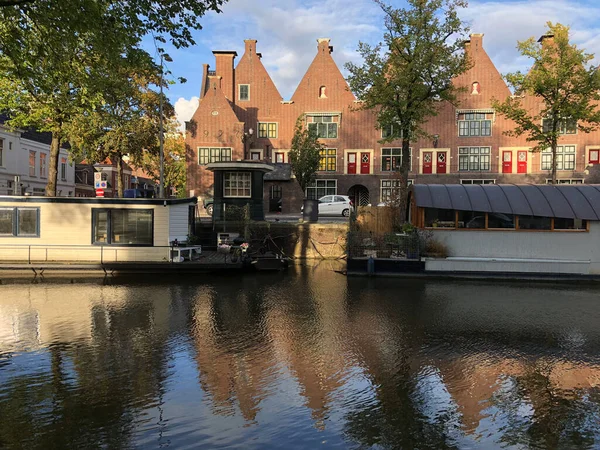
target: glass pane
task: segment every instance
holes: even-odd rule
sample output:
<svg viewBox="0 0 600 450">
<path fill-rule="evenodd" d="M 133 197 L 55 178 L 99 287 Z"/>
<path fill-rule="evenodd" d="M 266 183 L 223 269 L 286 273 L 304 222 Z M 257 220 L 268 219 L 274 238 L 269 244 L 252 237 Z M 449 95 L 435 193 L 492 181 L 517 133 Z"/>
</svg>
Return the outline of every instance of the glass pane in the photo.
<svg viewBox="0 0 600 450">
<path fill-rule="evenodd" d="M 554 218 L 554 229 L 559 230 L 585 230 L 587 227 L 587 221 L 580 219 L 576 219 Z"/>
<path fill-rule="evenodd" d="M 93 217 L 94 217 L 93 230 L 93 243 L 107 243 L 108 231 L 108 211 L 95 211 Z"/>
<path fill-rule="evenodd" d="M 0 210 L 0 235 L 13 235 L 13 220 L 14 208 L 4 208 Z"/>
<path fill-rule="evenodd" d="M 519 229 L 528 230 L 551 230 L 551 219 L 543 217 L 523 216 L 519 216 Z"/>
<path fill-rule="evenodd" d="M 425 227 L 444 228 L 455 228 L 455 211 L 453 210 L 438 209 L 432 208 L 425 208 Z"/>
<path fill-rule="evenodd" d="M 38 219 L 38 209 L 26 209 L 20 208 L 17 209 L 18 219 L 18 236 L 36 236 L 38 229 L 37 225 Z"/>
<path fill-rule="evenodd" d="M 329 132 L 328 133 L 328 138 L 337 138 L 337 125 L 336 123 L 332 123 L 328 125 Z"/>
<path fill-rule="evenodd" d="M 488 213 L 488 228 L 494 228 L 513 229 L 515 228 L 514 217 L 513 215 L 504 214 L 498 213 Z"/>
<path fill-rule="evenodd" d="M 133 244 L 142 245 L 152 245 L 152 213 L 148 210 L 111 210 L 111 244 L 116 245 L 129 245 Z"/>
<path fill-rule="evenodd" d="M 481 212 L 467 211 L 458 211 L 458 228 L 483 229 L 485 228 L 485 213 Z"/>
</svg>

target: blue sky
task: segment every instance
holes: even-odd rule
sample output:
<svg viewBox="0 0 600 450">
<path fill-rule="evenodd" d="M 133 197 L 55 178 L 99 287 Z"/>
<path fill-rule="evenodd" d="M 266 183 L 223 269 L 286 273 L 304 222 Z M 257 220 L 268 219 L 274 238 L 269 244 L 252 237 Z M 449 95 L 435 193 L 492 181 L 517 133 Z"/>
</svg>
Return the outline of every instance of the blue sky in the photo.
<svg viewBox="0 0 600 450">
<path fill-rule="evenodd" d="M 359 41 L 375 43 L 381 39 L 383 18 L 379 7 L 370 0 L 259 0 L 231 0 L 223 6 L 221 14 L 209 13 L 202 19 L 203 29 L 194 33 L 196 46 L 179 50 L 166 47 L 174 61 L 168 65 L 174 77 L 185 77 L 188 83 L 172 85 L 168 93 L 180 120 L 189 120 L 197 106 L 202 64 L 207 62 L 214 68 L 213 50 L 236 50 L 241 57 L 244 47 L 243 39 L 258 39 L 257 50 L 263 54 L 263 62 L 284 98 L 288 100 L 316 53 L 317 38 L 329 37 L 334 48 L 333 56 L 341 69 L 346 61 L 360 62 L 356 50 Z M 558 22 L 571 26 L 572 40 L 590 52 L 600 56 L 600 0 L 472 0 L 461 14 L 474 33 L 484 33 L 484 47 L 500 71 L 504 73 L 527 67 L 527 60 L 520 58 L 515 48 L 517 41 L 543 34 L 546 21 Z M 146 40 L 146 48 L 154 52 L 154 45 L 151 40 Z M 406 4 L 400 0 L 391 1 L 395 6 L 402 7 Z"/>
</svg>

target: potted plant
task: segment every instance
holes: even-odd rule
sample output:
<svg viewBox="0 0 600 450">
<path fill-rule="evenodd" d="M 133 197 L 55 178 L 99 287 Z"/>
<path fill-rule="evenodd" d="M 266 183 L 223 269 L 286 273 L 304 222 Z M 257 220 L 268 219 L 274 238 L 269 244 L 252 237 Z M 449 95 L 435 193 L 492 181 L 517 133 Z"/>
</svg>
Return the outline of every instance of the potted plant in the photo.
<svg viewBox="0 0 600 450">
<path fill-rule="evenodd" d="M 315 180 L 315 174 L 319 168 L 321 157 L 321 152 L 325 147 L 318 140 L 318 136 L 316 131 L 304 127 L 304 114 L 297 119 L 289 157 L 294 175 L 300 186 L 304 195 L 303 206 L 303 220 L 311 222 L 318 221 L 318 199 L 308 199 L 306 196 L 307 187 Z"/>
</svg>

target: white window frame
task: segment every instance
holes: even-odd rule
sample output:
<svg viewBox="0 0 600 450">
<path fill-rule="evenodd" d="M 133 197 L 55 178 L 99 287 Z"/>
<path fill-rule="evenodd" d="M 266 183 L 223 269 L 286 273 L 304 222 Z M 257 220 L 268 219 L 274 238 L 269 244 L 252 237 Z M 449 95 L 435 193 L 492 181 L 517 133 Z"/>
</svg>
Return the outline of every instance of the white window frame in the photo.
<svg viewBox="0 0 600 450">
<path fill-rule="evenodd" d="M 567 125 L 567 121 L 571 120 L 573 119 L 567 118 L 561 118 L 560 121 L 559 125 L 559 129 L 558 131 L 560 135 L 576 135 L 578 131 L 577 122 L 576 120 L 574 130 L 573 132 L 568 132 Z M 548 120 L 552 120 L 550 119 L 544 119 L 543 117 L 541 125 L 543 133 L 548 132 L 549 132 L 549 129 L 546 129 L 544 125 L 544 121 Z"/>
<path fill-rule="evenodd" d="M 389 173 L 394 171 L 399 170 L 402 165 L 402 147 L 381 147 L 381 162 L 380 171 L 382 172 Z M 412 170 L 413 160 L 413 151 L 412 147 L 409 147 L 409 157 L 410 161 L 409 166 L 409 172 L 413 171 Z M 390 157 L 390 170 L 385 169 L 384 157 Z M 394 167 L 394 158 L 398 158 L 398 164 Z M 390 155 L 384 155 L 384 151 L 390 150 Z M 398 154 L 394 154 L 394 150 L 398 150 Z"/>
<path fill-rule="evenodd" d="M 380 179 L 380 203 L 386 203 L 390 201 L 391 196 L 394 189 L 399 189 L 400 179 Z M 414 179 L 408 179 L 407 186 L 414 184 Z M 385 191 L 387 195 L 383 196 Z M 389 191 L 389 193 L 386 192 Z"/>
<path fill-rule="evenodd" d="M 491 146 L 462 146 L 458 148 L 458 160 L 459 158 L 458 169 L 459 172 L 491 172 Z M 482 169 L 482 160 L 487 156 L 487 169 Z M 466 169 L 462 167 L 462 163 L 466 158 Z M 480 151 L 485 148 L 488 152 L 483 153 Z M 477 164 L 477 168 L 472 168 L 476 164 Z M 475 164 L 475 157 L 477 161 Z"/>
<path fill-rule="evenodd" d="M 238 84 L 238 101 L 250 101 L 250 84 Z M 241 96 L 241 88 L 242 86 L 246 86 L 247 88 L 247 97 L 246 99 L 242 99 Z"/>
<path fill-rule="evenodd" d="M 496 179 L 460 179 L 460 184 L 468 185 L 477 184 L 496 184 Z"/>
<path fill-rule="evenodd" d="M 60 177 L 61 181 L 67 181 L 67 158 L 65 157 L 61 157 L 60 164 Z"/>
<path fill-rule="evenodd" d="M 557 179 L 557 184 L 585 184 L 585 180 L 582 178 L 569 178 L 565 179 Z M 552 179 L 551 178 L 547 178 L 546 180 L 546 184 L 550 184 L 552 183 Z"/>
<path fill-rule="evenodd" d="M 259 153 L 259 156 L 258 161 L 260 161 L 264 159 L 264 150 L 261 148 L 252 148 L 248 150 L 250 160 L 253 160 L 252 155 L 252 153 Z"/>
<path fill-rule="evenodd" d="M 37 178 L 36 173 L 36 169 L 37 163 L 36 165 L 37 157 L 37 152 L 32 150 L 29 150 L 29 155 L 28 153 L 29 161 L 29 176 Z M 31 162 L 33 158 L 33 164 L 32 166 Z"/>
<path fill-rule="evenodd" d="M 387 126 L 381 128 L 381 138 L 384 139 L 388 138 L 390 136 L 394 133 L 394 129 L 395 125 L 391 124 Z M 402 131 L 401 131 L 399 136 L 396 137 L 396 139 L 401 139 L 402 137 Z M 386 135 L 386 129 L 388 128 L 388 126 L 390 131 L 388 135 Z M 396 125 L 396 126 L 400 126 L 398 125 Z"/>
<path fill-rule="evenodd" d="M 4 149 L 4 145 L 5 139 L 1 138 L 0 139 L 0 167 L 4 167 L 3 165 Z"/>
<path fill-rule="evenodd" d="M 557 145 L 557 171 L 575 171 L 577 162 L 576 160 L 577 154 L 577 145 L 573 144 L 566 144 L 562 145 Z M 552 152 L 551 148 L 547 148 L 541 152 L 540 161 L 540 169 L 543 171 L 552 171 Z M 565 155 L 573 156 L 573 168 L 565 169 Z M 566 147 L 573 148 L 573 151 L 565 152 L 564 150 Z M 544 164 L 549 165 L 549 168 L 544 168 Z"/>
<path fill-rule="evenodd" d="M 318 199 L 326 195 L 337 195 L 337 179 L 316 179 L 311 185 L 307 187 L 305 194 L 307 198 Z M 319 190 L 323 188 L 325 193 L 319 196 Z M 311 190 L 314 190 L 314 197 L 311 197 L 310 194 Z M 329 192 L 330 189 L 333 192 Z"/>
<path fill-rule="evenodd" d="M 326 113 L 312 114 L 308 113 L 310 114 L 306 114 L 306 121 L 307 129 L 311 129 L 311 125 L 316 125 L 317 130 L 317 134 L 320 139 L 339 139 L 340 119 L 340 114 L 336 113 Z M 326 125 L 327 132 L 327 136 L 319 136 L 318 129 L 318 124 L 320 123 L 328 124 Z M 329 130 L 334 123 L 335 125 L 335 137 L 329 137 Z M 334 119 L 337 118 L 337 121 Z"/>
<path fill-rule="evenodd" d="M 224 172 L 223 177 L 223 198 L 251 198 L 252 180 L 252 176 L 251 172 Z M 230 186 L 227 186 L 228 182 Z M 233 182 L 235 186 L 232 185 Z"/>
<path fill-rule="evenodd" d="M 261 121 L 257 123 L 257 137 L 260 139 L 277 139 L 278 137 L 278 122 L 265 122 Z M 269 136 L 269 125 L 275 125 L 275 131 L 274 136 Z M 266 135 L 265 136 L 261 136 L 261 125 L 266 125 L 267 129 Z"/>
<path fill-rule="evenodd" d="M 489 113 L 477 112 L 470 112 L 466 113 L 458 113 L 465 118 L 458 120 L 457 129 L 457 133 L 458 137 L 491 137 L 493 133 L 493 119 L 486 118 Z M 483 122 L 489 122 L 489 134 L 482 134 L 481 131 L 483 128 Z M 471 130 L 475 128 L 471 124 L 477 122 L 478 126 L 479 134 L 472 134 Z M 466 134 L 461 134 L 461 125 L 466 125 Z M 477 116 L 482 114 L 483 118 Z"/>
<path fill-rule="evenodd" d="M 212 162 L 231 161 L 232 159 L 232 147 L 197 147 L 198 165 L 206 165 Z M 207 150 L 206 155 L 201 155 L 203 150 Z M 205 158 L 207 162 L 201 162 L 201 157 L 203 161 Z"/>
<path fill-rule="evenodd" d="M 43 152 L 39 152 L 40 160 L 40 178 L 47 178 L 47 166 L 48 154 L 47 154 Z"/>
</svg>

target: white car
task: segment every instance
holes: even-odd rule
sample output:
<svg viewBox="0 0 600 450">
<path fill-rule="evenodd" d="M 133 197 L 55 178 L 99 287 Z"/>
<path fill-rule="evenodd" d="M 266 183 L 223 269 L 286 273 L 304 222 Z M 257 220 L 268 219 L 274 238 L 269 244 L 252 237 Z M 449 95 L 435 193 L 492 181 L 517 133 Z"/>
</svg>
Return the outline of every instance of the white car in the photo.
<svg viewBox="0 0 600 450">
<path fill-rule="evenodd" d="M 338 195 L 329 195 L 321 197 L 318 201 L 319 201 L 319 215 L 324 216 L 328 215 L 331 216 L 342 215 L 340 216 L 348 217 L 353 206 L 352 202 L 348 196 Z"/>
</svg>

